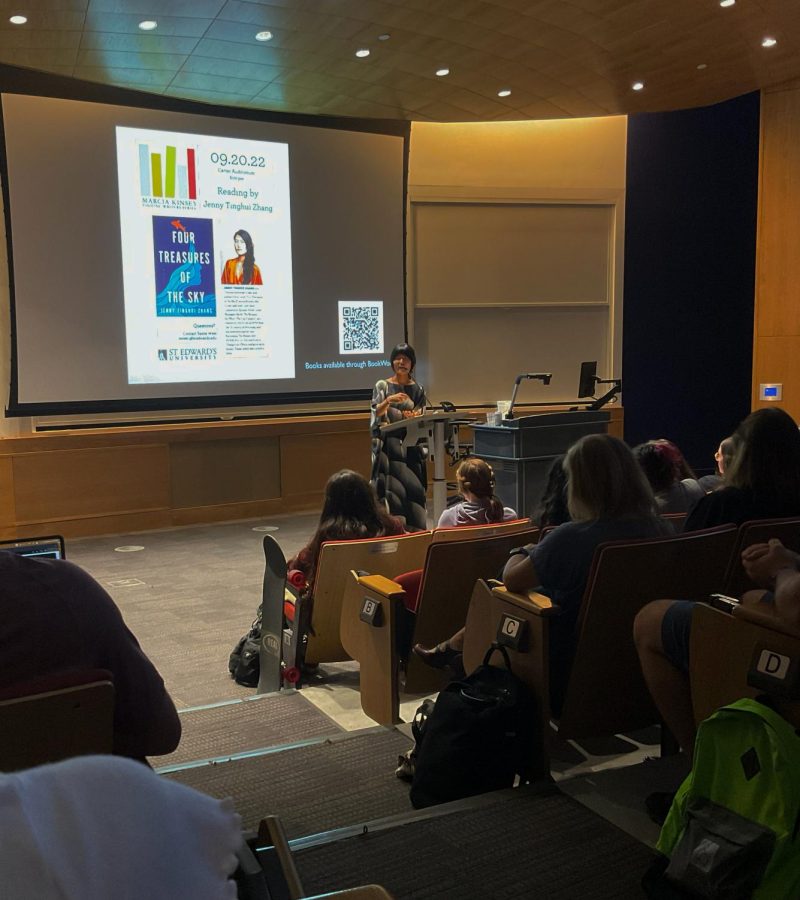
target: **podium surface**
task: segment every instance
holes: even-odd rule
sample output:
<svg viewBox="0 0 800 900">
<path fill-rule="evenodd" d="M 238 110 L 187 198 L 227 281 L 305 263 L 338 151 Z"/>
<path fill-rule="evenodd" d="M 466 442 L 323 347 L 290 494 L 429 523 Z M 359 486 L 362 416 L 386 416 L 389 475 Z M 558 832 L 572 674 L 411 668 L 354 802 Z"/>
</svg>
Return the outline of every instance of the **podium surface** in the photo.
<svg viewBox="0 0 800 900">
<path fill-rule="evenodd" d="M 497 496 L 505 505 L 513 508 L 521 517 L 532 514 L 540 498 L 545 485 L 547 473 L 554 458 L 564 453 L 572 444 L 585 435 L 607 433 L 611 415 L 606 410 L 578 410 L 550 412 L 523 416 L 505 421 L 499 425 L 474 425 L 474 454 L 490 462 L 495 474 Z"/>
</svg>

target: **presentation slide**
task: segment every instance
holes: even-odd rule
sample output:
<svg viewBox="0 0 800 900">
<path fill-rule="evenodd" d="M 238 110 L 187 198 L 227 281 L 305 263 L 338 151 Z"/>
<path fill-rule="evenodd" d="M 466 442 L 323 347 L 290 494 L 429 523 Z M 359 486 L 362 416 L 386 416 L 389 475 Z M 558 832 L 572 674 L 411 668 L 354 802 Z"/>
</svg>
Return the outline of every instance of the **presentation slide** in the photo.
<svg viewBox="0 0 800 900">
<path fill-rule="evenodd" d="M 405 335 L 404 244 L 406 123 L 337 127 L 246 119 L 177 111 L 7 94 L 1 96 L 6 155 L 3 185 L 10 227 L 11 299 L 15 345 L 9 413 L 18 415 L 366 400 L 379 373 L 389 370 L 389 349 Z"/>
<path fill-rule="evenodd" d="M 288 144 L 248 141 L 117 127 L 116 136 L 128 374 L 129 383 L 162 383 L 295 378 L 289 164 Z"/>
</svg>

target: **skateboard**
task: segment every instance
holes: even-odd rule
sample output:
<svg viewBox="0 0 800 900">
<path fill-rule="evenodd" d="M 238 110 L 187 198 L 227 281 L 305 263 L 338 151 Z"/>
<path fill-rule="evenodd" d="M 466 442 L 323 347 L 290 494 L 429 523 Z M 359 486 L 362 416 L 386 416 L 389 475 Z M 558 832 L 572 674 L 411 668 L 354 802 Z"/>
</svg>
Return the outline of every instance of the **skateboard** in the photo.
<svg viewBox="0 0 800 900">
<path fill-rule="evenodd" d="M 283 655 L 282 651 L 283 629 L 283 611 L 287 569 L 286 559 L 277 541 L 268 533 L 263 540 L 265 567 L 262 591 L 260 657 L 260 672 L 258 686 L 258 693 L 278 692 L 281 688 L 283 677 Z"/>
</svg>

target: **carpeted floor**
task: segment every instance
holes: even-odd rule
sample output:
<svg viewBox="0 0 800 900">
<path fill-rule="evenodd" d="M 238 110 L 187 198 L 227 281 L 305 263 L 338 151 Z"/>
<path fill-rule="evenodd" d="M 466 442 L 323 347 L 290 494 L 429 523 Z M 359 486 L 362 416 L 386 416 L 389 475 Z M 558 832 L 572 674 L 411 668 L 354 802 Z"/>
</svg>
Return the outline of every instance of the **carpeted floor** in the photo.
<svg viewBox="0 0 800 900">
<path fill-rule="evenodd" d="M 109 592 L 121 610 L 128 625 L 165 680 L 168 689 L 179 709 L 227 700 L 251 698 L 256 692 L 232 682 L 227 669 L 228 656 L 239 636 L 248 630 L 261 599 L 264 559 L 262 547 L 263 533 L 252 529 L 265 525 L 278 526 L 274 534 L 288 558 L 311 536 L 319 515 L 308 514 L 151 532 L 71 540 L 67 542 L 67 557 L 91 573 Z M 116 552 L 119 546 L 141 546 L 145 549 L 133 552 Z"/>
<path fill-rule="evenodd" d="M 151 763 L 159 769 L 175 765 L 277 746 L 316 737 L 330 736 L 342 731 L 341 727 L 299 693 L 299 692 L 257 696 L 245 701 L 236 701 L 222 705 L 190 709 L 180 714 L 183 731 L 180 746 L 170 755 L 151 759 Z"/>
<path fill-rule="evenodd" d="M 305 891 L 310 895 L 372 883 L 383 885 L 396 900 L 470 900 L 539 898 L 549 900 L 627 900 L 644 896 L 639 881 L 653 858 L 653 852 L 564 794 L 541 795 L 536 789 L 526 788 L 499 794 L 493 803 L 298 851 L 294 857 Z"/>
<path fill-rule="evenodd" d="M 67 556 L 93 574 L 113 596 L 132 631 L 161 673 L 179 709 L 186 709 L 184 742 L 174 755 L 153 760 L 160 767 L 311 740 L 336 734 L 336 726 L 318 708 L 325 709 L 345 729 L 363 728 L 355 678 L 348 668 L 346 684 L 338 673 L 306 691 L 314 705 L 283 695 L 264 717 L 254 690 L 235 685 L 227 671 L 228 654 L 239 636 L 248 628 L 260 600 L 263 564 L 262 527 L 270 527 L 288 557 L 305 543 L 315 527 L 317 513 L 141 533 L 67 541 Z M 286 820 L 288 833 L 294 837 L 409 811 L 406 786 L 392 776 L 397 757 L 411 742 L 393 732 L 377 732 L 366 738 L 357 736 L 350 745 L 339 740 L 186 771 L 174 777 L 218 796 L 233 795 L 247 827 L 254 827 L 262 815 L 275 812 Z M 651 789 L 649 772 L 638 777 L 639 766 L 632 766 L 624 776 L 626 787 L 632 777 L 634 785 L 623 804 L 619 781 L 597 808 L 643 840 L 653 839 L 643 827 L 642 799 Z M 615 756 L 594 756 L 582 762 L 571 758 L 559 777 L 585 772 L 585 783 L 575 787 L 583 802 L 593 803 L 601 785 L 592 772 L 617 764 Z M 656 748 L 641 747 L 625 764 L 629 766 Z M 244 700 L 206 712 L 192 707 Z M 118 552 L 116 548 L 134 545 L 145 548 L 137 552 Z"/>
<path fill-rule="evenodd" d="M 244 828 L 255 829 L 263 815 L 278 814 L 290 839 L 410 811 L 407 785 L 394 776 L 398 755 L 410 747 L 413 741 L 395 730 L 379 730 L 304 747 L 189 769 L 183 769 L 165 776 L 217 797 L 232 796 L 238 813 L 242 816 Z"/>
</svg>

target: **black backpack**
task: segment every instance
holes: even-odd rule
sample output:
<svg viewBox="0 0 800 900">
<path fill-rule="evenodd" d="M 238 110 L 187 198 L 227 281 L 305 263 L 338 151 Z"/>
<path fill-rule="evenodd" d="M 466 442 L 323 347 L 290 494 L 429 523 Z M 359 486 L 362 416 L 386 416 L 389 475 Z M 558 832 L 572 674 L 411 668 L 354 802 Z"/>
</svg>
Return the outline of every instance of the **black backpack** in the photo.
<svg viewBox="0 0 800 900">
<path fill-rule="evenodd" d="M 231 676 L 238 684 L 249 687 L 257 687 L 260 675 L 261 607 L 248 632 L 239 639 L 229 657 L 228 667 Z"/>
<path fill-rule="evenodd" d="M 439 695 L 427 721 L 422 741 L 418 741 L 410 799 L 416 809 L 513 786 L 516 775 L 526 782 L 541 764 L 537 759 L 537 748 L 541 748 L 540 721 L 536 700 L 528 689 L 512 672 L 506 648 L 494 643 L 487 652 L 481 666 L 463 680 L 452 682 Z M 490 667 L 489 660 L 495 649 L 503 653 L 506 668 Z"/>
</svg>

